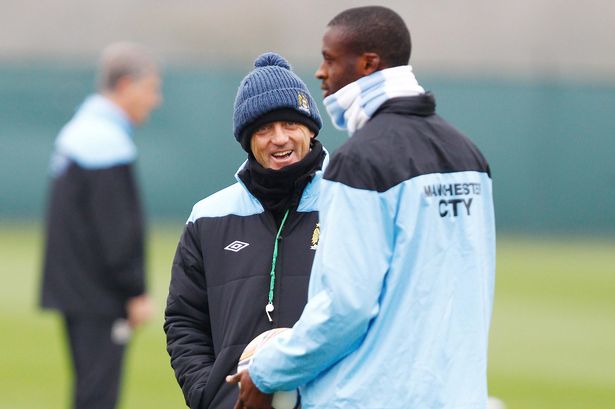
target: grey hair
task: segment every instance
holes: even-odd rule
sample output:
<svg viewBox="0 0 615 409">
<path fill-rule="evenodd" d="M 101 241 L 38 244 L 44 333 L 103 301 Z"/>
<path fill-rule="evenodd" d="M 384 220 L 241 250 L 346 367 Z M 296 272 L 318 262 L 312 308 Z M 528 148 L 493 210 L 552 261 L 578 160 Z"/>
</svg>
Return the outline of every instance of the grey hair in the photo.
<svg viewBox="0 0 615 409">
<path fill-rule="evenodd" d="M 108 45 L 102 52 L 99 61 L 97 79 L 96 81 L 97 89 L 102 92 L 107 91 L 113 91 L 120 79 L 127 76 L 136 79 L 146 74 L 157 70 L 159 63 L 149 49 L 139 44 L 128 42 L 119 42 Z"/>
</svg>

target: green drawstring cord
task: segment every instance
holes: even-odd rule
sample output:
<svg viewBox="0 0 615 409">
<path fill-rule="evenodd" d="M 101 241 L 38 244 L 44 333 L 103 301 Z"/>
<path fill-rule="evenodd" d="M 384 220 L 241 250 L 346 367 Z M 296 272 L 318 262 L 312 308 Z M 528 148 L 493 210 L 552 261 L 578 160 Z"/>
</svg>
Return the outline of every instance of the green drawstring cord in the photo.
<svg viewBox="0 0 615 409">
<path fill-rule="evenodd" d="M 282 230 L 289 213 L 289 209 L 287 209 L 281 223 L 276 235 L 272 259 L 272 265 L 270 275 L 270 285 L 268 299 L 268 303 L 265 308 L 266 313 L 270 322 L 274 321 L 273 320 L 270 314 L 274 310 L 273 299 L 275 284 L 275 268 L 277 259 L 278 251 L 278 244 L 280 236 Z"/>
</svg>

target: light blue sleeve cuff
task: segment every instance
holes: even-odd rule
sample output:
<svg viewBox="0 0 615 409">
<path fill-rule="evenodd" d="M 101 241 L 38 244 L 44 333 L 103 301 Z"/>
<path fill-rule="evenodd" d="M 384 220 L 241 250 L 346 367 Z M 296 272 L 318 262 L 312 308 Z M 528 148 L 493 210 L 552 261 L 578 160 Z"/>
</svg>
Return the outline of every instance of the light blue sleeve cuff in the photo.
<svg viewBox="0 0 615 409">
<path fill-rule="evenodd" d="M 261 392 L 268 394 L 272 394 L 275 392 L 265 380 L 258 372 L 258 369 L 251 366 L 248 369 L 248 370 L 253 383 Z"/>
</svg>

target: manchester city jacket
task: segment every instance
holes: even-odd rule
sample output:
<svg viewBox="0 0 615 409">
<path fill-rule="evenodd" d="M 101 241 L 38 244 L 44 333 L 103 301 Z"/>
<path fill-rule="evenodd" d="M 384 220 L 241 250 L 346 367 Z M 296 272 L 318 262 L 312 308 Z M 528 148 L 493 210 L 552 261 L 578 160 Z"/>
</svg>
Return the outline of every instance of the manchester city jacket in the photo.
<svg viewBox="0 0 615 409">
<path fill-rule="evenodd" d="M 255 357 L 249 370 L 255 385 L 264 391 L 288 390 L 301 385 L 302 408 L 344 408 L 395 409 L 428 408 L 485 409 L 487 396 L 486 374 L 488 333 L 492 306 L 495 264 L 495 234 L 490 169 L 484 157 L 472 143 L 435 113 L 435 102 L 430 93 L 418 96 L 391 99 L 335 153 L 325 174 L 321 188 L 321 242 L 314 261 L 307 306 L 292 331 L 280 335 Z"/>
<path fill-rule="evenodd" d="M 47 215 L 47 237 L 45 251 L 42 290 L 42 307 L 59 310 L 68 315 L 92 315 L 114 317 L 126 316 L 125 306 L 128 298 L 142 294 L 145 290 L 144 257 L 144 225 L 138 189 L 132 166 L 136 158 L 136 149 L 130 135 L 132 127 L 126 115 L 109 100 L 100 95 L 93 95 L 88 98 L 57 137 L 51 163 L 52 178 Z"/>
<path fill-rule="evenodd" d="M 237 386 L 225 383 L 225 376 L 235 373 L 239 357 L 248 343 L 261 332 L 278 327 L 291 327 L 299 317 L 307 300 L 307 291 L 312 262 L 319 240 L 319 222 L 317 208 L 322 171 L 318 171 L 303 192 L 297 209 L 290 212 L 279 237 L 274 285 L 272 322 L 265 312 L 270 286 L 270 275 L 275 238 L 278 230 L 273 214 L 267 212 L 236 175 L 237 183 L 197 203 L 194 207 L 179 242 L 173 264 L 164 327 L 167 337 L 167 347 L 178 382 L 182 388 L 186 402 L 192 409 L 217 408 L 232 409 L 237 398 Z"/>
</svg>

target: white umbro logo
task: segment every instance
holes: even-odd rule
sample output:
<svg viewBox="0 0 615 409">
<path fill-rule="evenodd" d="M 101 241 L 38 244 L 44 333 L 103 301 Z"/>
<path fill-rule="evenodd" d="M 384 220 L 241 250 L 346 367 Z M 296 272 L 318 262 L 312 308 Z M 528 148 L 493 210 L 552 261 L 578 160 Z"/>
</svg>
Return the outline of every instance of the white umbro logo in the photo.
<svg viewBox="0 0 615 409">
<path fill-rule="evenodd" d="M 249 243 L 247 243 L 239 241 L 234 241 L 226 246 L 224 249 L 229 251 L 238 252 L 248 246 L 249 246 Z"/>
</svg>

